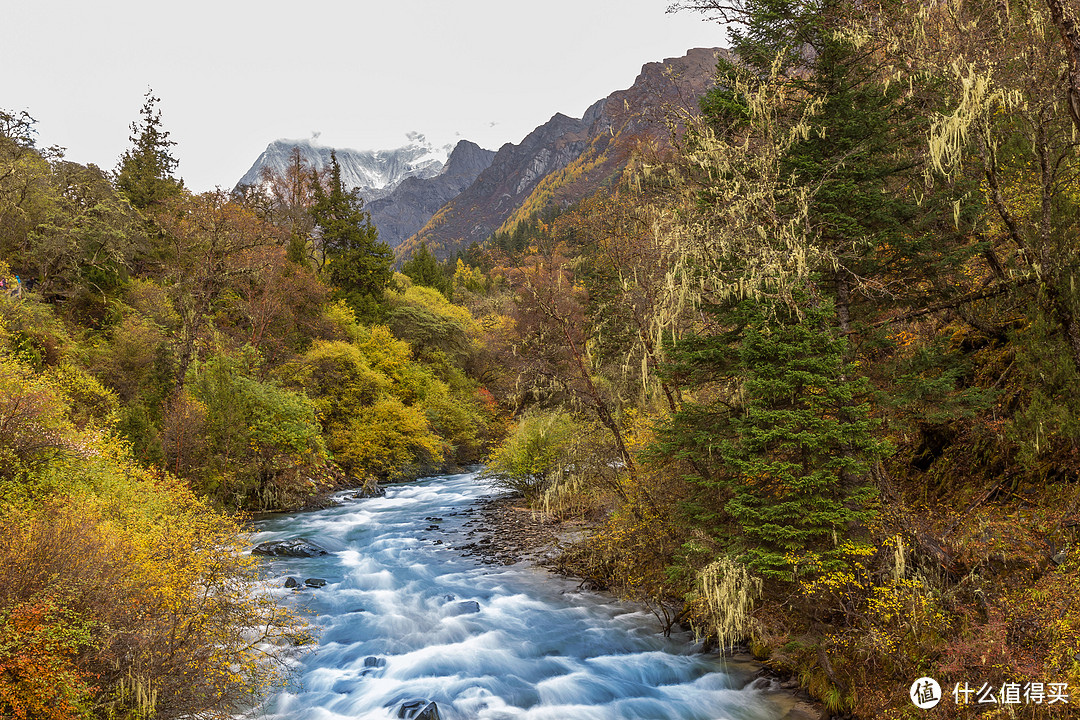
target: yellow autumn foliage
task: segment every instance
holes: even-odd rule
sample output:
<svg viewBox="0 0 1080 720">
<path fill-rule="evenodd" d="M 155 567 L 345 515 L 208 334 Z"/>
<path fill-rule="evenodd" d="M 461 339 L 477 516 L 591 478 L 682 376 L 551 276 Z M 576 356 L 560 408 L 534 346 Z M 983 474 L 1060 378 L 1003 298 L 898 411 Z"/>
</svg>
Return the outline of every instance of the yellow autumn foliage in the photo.
<svg viewBox="0 0 1080 720">
<path fill-rule="evenodd" d="M 18 444 L 0 437 L 12 459 L 0 480 L 0 519 L 5 529 L 0 545 L 0 563 L 6 570 L 0 601 L 0 716 L 26 718 L 134 718 L 227 717 L 227 709 L 254 698 L 278 679 L 280 648 L 269 641 L 292 636 L 297 621 L 258 589 L 256 568 L 239 521 L 214 509 L 175 477 L 139 465 L 131 458 L 129 446 L 89 420 L 81 430 L 71 420 L 84 392 L 96 389 L 74 373 L 37 373 L 13 358 L 0 356 L 0 401 L 32 397 L 38 400 L 15 433 L 45 429 L 56 439 L 46 448 L 20 459 Z"/>
<path fill-rule="evenodd" d="M 429 348 L 426 363 L 414 357 L 413 348 L 385 326 L 360 326 L 347 308 L 333 305 L 327 314 L 345 339 L 316 341 L 301 359 L 287 367 L 282 374 L 288 382 L 301 388 L 313 399 L 329 450 L 346 473 L 361 481 L 409 478 L 436 470 L 452 457 L 470 461 L 479 455 L 489 420 L 477 384 L 469 379 L 438 348 Z M 397 297 L 397 303 L 418 302 L 452 320 L 459 334 L 478 332 L 467 310 L 448 304 L 438 291 L 413 286 Z"/>
<path fill-rule="evenodd" d="M 426 416 L 420 408 L 405 406 L 400 399 L 390 396 L 381 398 L 372 405 L 355 409 L 355 414 L 347 423 L 339 427 L 330 435 L 331 443 L 337 448 L 336 459 L 345 467 L 356 468 L 385 479 L 394 480 L 419 474 L 426 468 L 439 466 L 443 459 L 443 446 L 439 438 L 431 429 Z"/>
</svg>

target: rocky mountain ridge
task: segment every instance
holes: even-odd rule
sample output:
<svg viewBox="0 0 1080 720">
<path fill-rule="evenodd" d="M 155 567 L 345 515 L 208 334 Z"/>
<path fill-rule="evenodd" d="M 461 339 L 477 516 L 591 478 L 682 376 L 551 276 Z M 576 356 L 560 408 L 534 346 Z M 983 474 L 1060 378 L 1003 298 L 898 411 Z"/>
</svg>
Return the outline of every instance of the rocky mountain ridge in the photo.
<svg viewBox="0 0 1080 720">
<path fill-rule="evenodd" d="M 632 85 L 592 104 L 579 119 L 557 113 L 517 143 L 506 143 L 495 153 L 466 140 L 459 142 L 444 162 L 437 151 L 422 141 L 391 151 L 336 150 L 345 186 L 359 189 L 382 240 L 395 249 L 399 258 L 405 258 L 423 242 L 439 257 L 447 257 L 475 242 L 482 242 L 499 229 L 508 229 L 552 206 L 565 207 L 614 181 L 632 154 L 643 142 L 658 147 L 668 146 L 672 124 L 681 115 L 698 112 L 698 99 L 714 82 L 717 55 L 726 50 L 697 48 L 680 57 L 645 64 Z M 318 170 L 329 165 L 331 148 L 305 141 L 276 141 L 270 144 L 239 184 L 259 184 L 264 167 L 283 175 L 293 147 L 299 147 L 306 164 Z"/>
<path fill-rule="evenodd" d="M 668 143 L 671 120 L 682 114 L 698 112 L 698 98 L 713 85 L 717 56 L 724 49 L 692 49 L 685 56 L 646 64 L 631 87 L 614 93 L 590 106 L 580 120 L 558 113 L 516 145 L 509 143 L 501 147 L 491 163 L 465 191 L 442 207 L 418 233 L 404 241 L 397 250 L 398 257 L 405 257 L 424 241 L 437 256 L 446 257 L 474 242 L 482 242 L 495 231 L 555 203 L 565 207 L 611 180 L 640 142 Z"/>
<path fill-rule="evenodd" d="M 380 239 L 394 249 L 404 240 L 419 231 L 438 210 L 472 184 L 480 173 L 490 165 L 496 153 L 463 139 L 457 144 L 440 173 L 432 177 L 410 177 L 405 179 L 387 195 L 369 202 L 365 205 L 379 233 Z"/>
</svg>

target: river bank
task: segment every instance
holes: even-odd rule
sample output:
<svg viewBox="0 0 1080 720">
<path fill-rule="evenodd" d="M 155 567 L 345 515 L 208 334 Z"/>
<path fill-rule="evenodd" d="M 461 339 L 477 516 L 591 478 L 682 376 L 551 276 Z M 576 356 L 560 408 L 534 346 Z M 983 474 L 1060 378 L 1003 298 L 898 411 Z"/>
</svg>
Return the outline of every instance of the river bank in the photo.
<svg viewBox="0 0 1080 720">
<path fill-rule="evenodd" d="M 514 565 L 520 563 L 536 565 L 565 577 L 572 577 L 560 561 L 560 556 L 574 544 L 585 539 L 593 526 L 581 520 L 561 521 L 530 509 L 521 495 L 502 495 L 479 500 L 460 513 L 465 519 L 467 543 L 455 546 L 463 557 L 473 557 L 487 565 Z M 746 648 L 738 647 L 727 655 L 733 662 L 756 667 L 752 684 L 789 696 L 792 703 L 783 720 L 828 720 L 832 717 L 824 705 L 812 698 L 794 677 L 783 674 L 752 657 Z M 579 587 L 586 590 L 599 590 L 583 580 Z"/>
</svg>

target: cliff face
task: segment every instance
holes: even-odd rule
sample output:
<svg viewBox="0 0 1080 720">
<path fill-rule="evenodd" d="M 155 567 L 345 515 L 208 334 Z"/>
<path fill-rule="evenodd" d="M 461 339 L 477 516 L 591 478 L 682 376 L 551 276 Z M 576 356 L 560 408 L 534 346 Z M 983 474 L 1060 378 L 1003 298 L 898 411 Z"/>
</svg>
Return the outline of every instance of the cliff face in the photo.
<svg viewBox="0 0 1080 720">
<path fill-rule="evenodd" d="M 696 111 L 698 98 L 713 84 L 718 49 L 693 49 L 684 57 L 646 64 L 633 85 L 593 104 L 580 120 L 558 114 L 529 134 L 520 144 L 504 144 L 488 167 L 458 196 L 443 205 L 420 231 L 400 244 L 398 257 L 406 256 L 422 242 L 442 258 L 472 243 L 483 241 L 502 226 L 509 226 L 552 204 L 565 206 L 591 193 L 618 173 L 635 147 L 644 140 L 665 144 L 669 135 L 669 119 L 674 114 Z"/>
<path fill-rule="evenodd" d="M 419 231 L 440 207 L 458 195 L 473 183 L 481 172 L 490 166 L 495 153 L 463 140 L 454 148 L 440 174 L 433 177 L 410 177 L 400 182 L 389 195 L 369 201 L 366 206 L 379 233 L 380 240 L 395 248 L 404 240 Z"/>
</svg>

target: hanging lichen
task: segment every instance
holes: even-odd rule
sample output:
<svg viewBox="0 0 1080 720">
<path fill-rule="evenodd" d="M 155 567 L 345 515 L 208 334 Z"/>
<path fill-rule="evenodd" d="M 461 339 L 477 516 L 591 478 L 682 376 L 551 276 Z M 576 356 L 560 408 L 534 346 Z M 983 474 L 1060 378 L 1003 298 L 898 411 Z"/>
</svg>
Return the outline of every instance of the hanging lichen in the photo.
<svg viewBox="0 0 1080 720">
<path fill-rule="evenodd" d="M 762 589 L 762 579 L 751 574 L 745 566 L 726 555 L 722 555 L 703 569 L 698 576 L 697 589 L 706 610 L 710 630 L 715 633 L 718 644 L 723 648 L 731 649 L 737 642 L 751 637 L 756 633 L 758 625 L 752 614 L 755 600 L 759 597 Z"/>
</svg>

